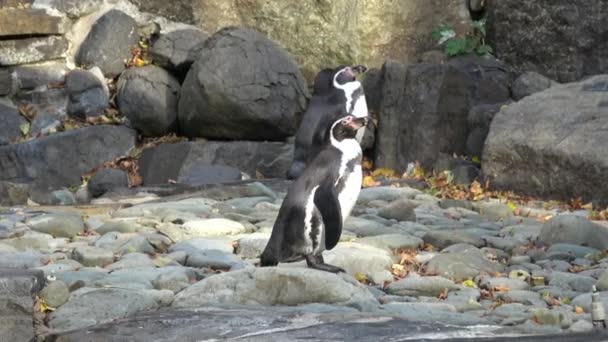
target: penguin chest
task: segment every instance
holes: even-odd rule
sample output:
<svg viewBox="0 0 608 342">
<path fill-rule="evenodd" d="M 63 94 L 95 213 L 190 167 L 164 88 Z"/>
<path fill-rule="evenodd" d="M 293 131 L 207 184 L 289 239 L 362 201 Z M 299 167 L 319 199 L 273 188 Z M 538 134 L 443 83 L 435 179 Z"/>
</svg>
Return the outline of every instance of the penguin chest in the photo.
<svg viewBox="0 0 608 342">
<path fill-rule="evenodd" d="M 309 196 L 305 208 L 305 215 L 303 237 L 300 247 L 300 254 L 310 254 L 312 253 L 317 254 L 325 249 L 325 229 L 321 215 L 314 203 L 314 198 L 315 194 L 318 189 L 318 186 L 314 187 Z"/>
<path fill-rule="evenodd" d="M 338 199 L 340 203 L 342 218 L 342 222 L 344 222 L 351 212 L 358 198 L 361 187 L 362 179 L 362 169 L 359 161 L 358 160 L 351 170 L 347 170 L 344 174 L 338 181 L 337 185 Z"/>
</svg>

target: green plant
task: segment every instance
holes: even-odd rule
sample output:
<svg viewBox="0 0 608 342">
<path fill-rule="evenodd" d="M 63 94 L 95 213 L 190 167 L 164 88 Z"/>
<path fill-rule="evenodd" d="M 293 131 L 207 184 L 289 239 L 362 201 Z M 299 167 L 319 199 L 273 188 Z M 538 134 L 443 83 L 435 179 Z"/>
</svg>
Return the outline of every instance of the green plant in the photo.
<svg viewBox="0 0 608 342">
<path fill-rule="evenodd" d="M 485 19 L 471 22 L 471 28 L 464 37 L 458 37 L 455 31 L 450 25 L 442 24 L 432 32 L 432 37 L 436 40 L 439 45 L 443 45 L 445 53 L 450 57 L 474 52 L 480 55 L 484 55 L 492 53 L 492 49 L 485 41 L 486 32 L 485 25 Z"/>
</svg>

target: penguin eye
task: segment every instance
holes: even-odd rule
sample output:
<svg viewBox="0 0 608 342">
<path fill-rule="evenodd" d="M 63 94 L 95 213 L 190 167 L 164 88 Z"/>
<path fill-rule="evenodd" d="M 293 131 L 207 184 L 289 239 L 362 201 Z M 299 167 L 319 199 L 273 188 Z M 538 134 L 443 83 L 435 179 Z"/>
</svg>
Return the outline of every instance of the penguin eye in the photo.
<svg viewBox="0 0 608 342">
<path fill-rule="evenodd" d="M 347 125 L 349 122 L 349 120 L 344 119 L 342 120 L 341 121 L 342 126 L 343 125 Z"/>
</svg>

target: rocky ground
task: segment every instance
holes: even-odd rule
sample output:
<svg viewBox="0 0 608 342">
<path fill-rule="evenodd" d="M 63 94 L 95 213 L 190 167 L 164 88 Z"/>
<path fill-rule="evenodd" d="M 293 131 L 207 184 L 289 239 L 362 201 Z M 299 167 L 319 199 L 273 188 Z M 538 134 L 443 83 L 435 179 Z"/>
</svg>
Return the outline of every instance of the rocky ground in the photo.
<svg viewBox="0 0 608 342">
<path fill-rule="evenodd" d="M 274 181 L 207 187 L 200 191 L 164 197 L 145 192 L 96 199 L 90 207 L 11 207 L 0 211 L 0 267 L 42 271 L 47 280 L 35 299 L 36 333 L 57 341 L 82 341 L 83 336 L 112 338 L 139 336 L 137 327 L 165 321 L 166 329 L 155 328 L 147 332 L 160 340 L 237 337 L 255 340 L 271 335 L 283 341 L 291 335 L 286 332 L 297 328 L 299 336 L 319 337 L 332 326 L 339 332 L 361 323 L 362 335 L 411 338 L 492 336 L 504 334 L 560 334 L 593 331 L 590 314 L 592 285 L 597 286 L 604 304 L 608 305 L 608 264 L 602 250 L 608 240 L 607 227 L 587 220 L 585 211 L 559 214 L 537 208 L 537 214 L 556 215 L 547 221 L 513 215 L 508 205 L 497 202 L 478 202 L 443 200 L 407 186 L 382 186 L 363 189 L 353 215 L 347 220 L 340 244 L 324 254 L 327 262 L 344 268 L 348 274 L 333 274 L 307 269 L 303 263 L 285 264 L 270 268 L 256 268 L 257 259 L 268 238 L 288 182 Z M 196 333 L 203 323 L 212 326 L 202 335 Z M 321 323 L 325 330 L 310 328 Z"/>
</svg>

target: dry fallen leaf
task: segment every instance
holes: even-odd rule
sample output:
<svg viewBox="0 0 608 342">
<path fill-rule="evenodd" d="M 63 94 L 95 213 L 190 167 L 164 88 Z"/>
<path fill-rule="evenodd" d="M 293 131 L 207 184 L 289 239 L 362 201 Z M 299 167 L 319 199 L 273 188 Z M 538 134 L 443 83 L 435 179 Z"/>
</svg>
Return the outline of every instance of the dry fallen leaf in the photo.
<svg viewBox="0 0 608 342">
<path fill-rule="evenodd" d="M 493 290 L 497 292 L 507 292 L 511 290 L 507 287 L 503 285 L 498 285 L 494 287 Z"/>
</svg>

